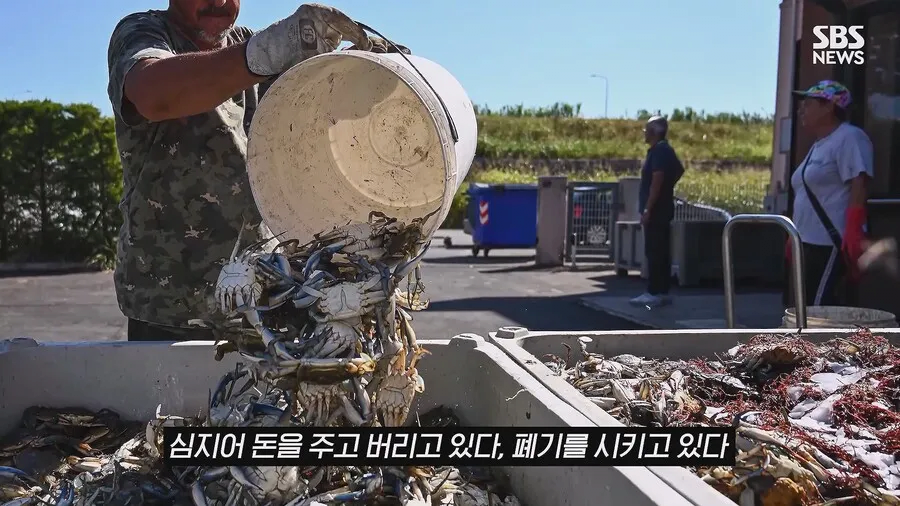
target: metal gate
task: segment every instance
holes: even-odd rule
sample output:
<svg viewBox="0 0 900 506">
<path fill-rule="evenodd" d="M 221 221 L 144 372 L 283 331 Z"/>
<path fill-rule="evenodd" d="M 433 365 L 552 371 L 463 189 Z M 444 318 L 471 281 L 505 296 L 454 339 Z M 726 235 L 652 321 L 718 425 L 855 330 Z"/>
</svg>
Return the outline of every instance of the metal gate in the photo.
<svg viewBox="0 0 900 506">
<path fill-rule="evenodd" d="M 577 250 L 577 256 L 600 257 L 611 260 L 614 249 L 614 228 L 618 217 L 619 203 L 618 183 L 573 182 L 568 184 L 567 193 L 567 229 L 566 258 L 571 261 L 573 257 L 573 249 Z"/>
</svg>

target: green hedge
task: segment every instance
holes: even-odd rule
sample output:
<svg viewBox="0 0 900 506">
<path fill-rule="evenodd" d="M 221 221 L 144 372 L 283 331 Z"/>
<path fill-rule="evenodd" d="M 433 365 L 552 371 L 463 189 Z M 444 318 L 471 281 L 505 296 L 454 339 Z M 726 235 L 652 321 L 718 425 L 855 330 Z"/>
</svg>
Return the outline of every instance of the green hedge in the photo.
<svg viewBox="0 0 900 506">
<path fill-rule="evenodd" d="M 86 104 L 62 104 L 46 101 L 0 101 L 0 262 L 71 261 L 93 260 L 109 267 L 115 256 L 115 239 L 122 219 L 117 206 L 122 196 L 122 172 L 116 148 L 113 119 L 103 116 L 96 107 Z M 641 121 L 620 119 L 592 120 L 577 118 L 577 106 L 559 105 L 536 112 L 521 108 L 511 108 L 502 115 L 484 109 L 479 116 L 478 156 L 489 159 L 506 158 L 641 158 L 645 150 L 641 136 Z M 739 160 L 767 165 L 772 137 L 771 124 L 737 117 L 695 116 L 679 113 L 670 124 L 670 136 L 683 160 Z M 765 171 L 688 171 L 678 188 L 685 198 L 739 212 L 760 210 L 769 172 Z M 519 183 L 536 181 L 537 172 L 511 169 L 492 169 L 472 171 L 466 180 L 488 183 Z M 466 212 L 466 184 L 456 196 L 445 226 L 460 228 Z M 621 175 L 601 173 L 577 176 L 580 180 L 616 181 Z"/>
<path fill-rule="evenodd" d="M 122 174 L 116 146 L 113 120 L 102 116 L 97 108 L 83 104 L 64 105 L 48 101 L 1 101 L 0 106 L 0 261 L 26 262 L 45 261 L 66 261 L 79 262 L 94 257 L 106 262 L 114 255 L 114 241 L 122 219 L 117 208 L 122 193 Z"/>
</svg>

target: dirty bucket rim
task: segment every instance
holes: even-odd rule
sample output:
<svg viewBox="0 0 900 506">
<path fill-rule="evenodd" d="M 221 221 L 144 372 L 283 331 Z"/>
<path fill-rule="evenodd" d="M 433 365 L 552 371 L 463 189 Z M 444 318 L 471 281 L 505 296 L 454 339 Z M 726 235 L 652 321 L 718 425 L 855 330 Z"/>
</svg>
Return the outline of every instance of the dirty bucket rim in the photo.
<svg viewBox="0 0 900 506">
<path fill-rule="evenodd" d="M 892 313 L 879 309 L 862 308 L 847 306 L 808 306 L 806 317 L 807 323 L 810 327 L 835 328 L 863 327 L 868 328 L 892 328 L 897 326 L 897 317 Z M 784 310 L 784 315 L 781 320 L 783 326 L 792 327 L 797 326 L 797 319 L 796 308 L 791 307 Z M 837 314 L 832 315 L 829 310 Z M 846 311 L 843 315 L 840 310 Z M 844 314 L 848 316 L 843 318 Z"/>
<path fill-rule="evenodd" d="M 324 57 L 336 58 L 344 55 L 369 61 L 391 72 L 401 80 L 419 99 L 427 108 L 432 122 L 432 126 L 439 138 L 444 166 L 444 186 L 443 199 L 438 209 L 445 209 L 441 219 L 431 218 L 433 225 L 424 229 L 429 236 L 437 231 L 449 212 L 456 192 L 449 192 L 445 190 L 452 184 L 448 173 L 451 167 L 455 172 L 459 170 L 455 147 L 456 141 L 453 137 L 455 126 L 449 115 L 449 110 L 418 68 L 415 72 L 385 55 L 359 50 L 347 50 L 319 55 L 313 58 Z M 425 60 L 425 58 L 410 55 L 403 59 L 412 66 L 414 65 L 411 58 Z"/>
<path fill-rule="evenodd" d="M 422 117 L 437 139 L 440 146 L 444 189 L 440 199 L 436 204 L 422 212 L 422 217 L 432 213 L 423 230 L 428 235 L 433 235 L 449 213 L 456 192 L 449 190 L 456 185 L 454 178 L 461 171 L 452 134 L 450 118 L 445 111 L 440 98 L 423 77 L 389 55 L 356 50 L 343 50 L 317 55 L 295 65 L 280 75 L 272 84 L 269 91 L 260 102 L 250 125 L 247 150 L 247 165 L 250 178 L 250 189 L 265 224 L 274 233 L 280 233 L 285 226 L 272 227 L 286 222 L 283 213 L 271 211 L 273 204 L 260 206 L 259 202 L 266 202 L 266 193 L 272 190 L 264 184 L 253 184 L 255 180 L 264 178 L 265 168 L 261 166 L 262 157 L 254 155 L 271 148 L 266 142 L 265 135 L 259 134 L 268 114 L 260 114 L 260 110 L 265 111 L 266 96 L 273 97 L 272 91 L 283 90 L 286 83 L 298 81 L 301 76 L 316 69 L 328 68 L 337 63 L 353 59 L 366 62 L 376 68 L 385 70 L 411 93 L 424 109 Z M 410 55 L 409 59 L 418 67 L 421 61 L 437 65 L 426 58 Z M 335 222 L 327 225 L 328 229 L 345 224 Z M 312 233 L 304 233 L 304 238 Z"/>
<path fill-rule="evenodd" d="M 893 313 L 879 309 L 864 307 L 842 306 L 806 306 L 806 315 L 808 319 L 813 312 L 820 312 L 832 310 L 860 311 L 864 311 L 868 314 L 876 317 L 875 320 L 880 320 L 884 319 L 889 320 L 896 318 L 898 316 Z M 790 307 L 784 310 L 785 316 L 797 317 L 797 307 Z"/>
</svg>

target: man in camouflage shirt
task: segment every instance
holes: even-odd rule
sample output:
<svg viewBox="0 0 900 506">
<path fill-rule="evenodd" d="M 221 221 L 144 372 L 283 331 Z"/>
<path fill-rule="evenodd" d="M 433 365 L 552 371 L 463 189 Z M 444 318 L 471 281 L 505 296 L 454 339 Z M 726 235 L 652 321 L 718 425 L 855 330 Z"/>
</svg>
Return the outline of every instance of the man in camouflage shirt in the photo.
<svg viewBox="0 0 900 506">
<path fill-rule="evenodd" d="M 310 57 L 336 49 L 343 39 L 353 41 L 358 49 L 373 50 L 374 39 L 384 51 L 384 40 L 368 38 L 362 28 L 337 9 L 316 4 L 303 4 L 295 13 L 259 32 L 235 25 L 241 0 L 170 0 L 169 10 L 134 13 L 122 19 L 112 33 L 108 55 L 110 98 L 115 115 L 116 133 L 124 174 L 124 197 L 120 205 L 124 218 L 118 241 L 118 256 L 114 279 L 120 308 L 129 321 L 128 340 L 182 340 L 214 338 L 207 330 L 187 325 L 191 318 L 208 318 L 214 308 L 212 294 L 220 269 L 233 248 L 243 223 L 242 247 L 268 234 L 252 197 L 245 165 L 248 129 L 260 95 L 259 84 L 267 82 L 294 65 Z"/>
</svg>

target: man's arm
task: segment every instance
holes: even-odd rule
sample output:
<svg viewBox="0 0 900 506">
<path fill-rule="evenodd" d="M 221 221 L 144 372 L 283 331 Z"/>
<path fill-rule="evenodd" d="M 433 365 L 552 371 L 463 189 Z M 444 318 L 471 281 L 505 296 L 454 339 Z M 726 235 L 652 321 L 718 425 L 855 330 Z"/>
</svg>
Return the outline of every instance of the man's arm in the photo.
<svg viewBox="0 0 900 506">
<path fill-rule="evenodd" d="M 250 36 L 244 43 L 218 50 L 176 55 L 168 43 L 165 23 L 154 14 L 144 13 L 130 15 L 123 19 L 114 31 L 109 47 L 110 98 L 119 116 L 127 123 L 134 124 L 143 120 L 160 121 L 207 112 L 243 90 L 276 76 L 303 60 L 336 49 L 344 38 L 367 50 L 373 47 L 363 28 L 340 10 L 319 4 L 303 4 L 291 15 Z"/>
<path fill-rule="evenodd" d="M 665 173 L 661 170 L 654 169 L 652 172 L 652 176 L 649 194 L 646 206 L 645 212 L 650 213 L 658 198 L 663 186 L 665 178 Z"/>
<path fill-rule="evenodd" d="M 114 109 L 127 124 L 135 124 L 143 120 L 160 121 L 188 116 L 208 111 L 247 88 L 279 74 L 305 59 L 334 50 L 345 39 L 355 43 L 362 49 L 371 50 L 373 46 L 364 29 L 340 10 L 320 4 L 303 4 L 291 15 L 254 34 L 242 44 L 214 51 L 176 55 L 168 45 L 165 23 L 153 14 L 143 13 L 126 16 L 114 30 L 109 46 L 110 96 Z"/>
<path fill-rule="evenodd" d="M 155 122 L 188 116 L 208 111 L 264 78 L 251 75 L 247 68 L 242 44 L 215 51 L 177 55 L 169 45 L 165 26 L 161 19 L 152 14 L 142 13 L 128 16 L 118 24 L 111 37 L 109 48 L 109 96 L 114 109 L 126 124 L 135 125 L 145 121 Z"/>
<path fill-rule="evenodd" d="M 252 75 L 247 69 L 245 58 L 245 44 L 236 45 L 215 51 L 182 54 L 164 58 L 146 58 L 137 63 L 126 76 L 124 84 L 124 95 L 141 115 L 150 121 L 155 122 L 195 115 L 209 111 L 246 89 L 268 78 Z"/>
</svg>

